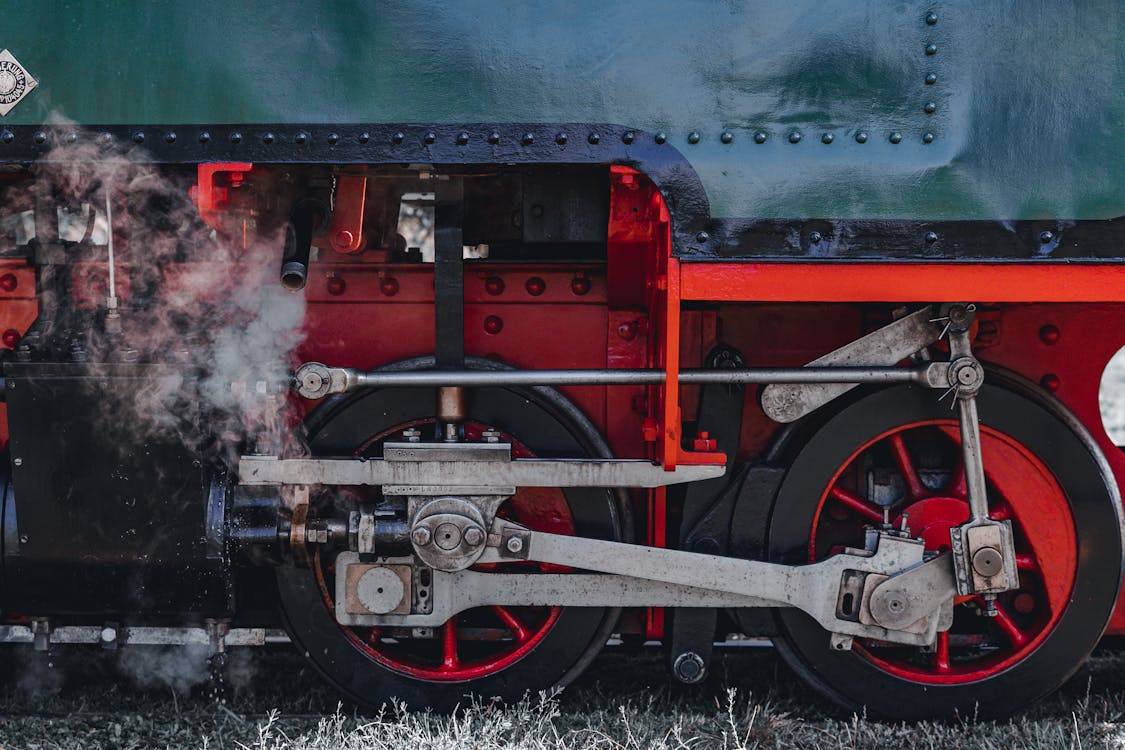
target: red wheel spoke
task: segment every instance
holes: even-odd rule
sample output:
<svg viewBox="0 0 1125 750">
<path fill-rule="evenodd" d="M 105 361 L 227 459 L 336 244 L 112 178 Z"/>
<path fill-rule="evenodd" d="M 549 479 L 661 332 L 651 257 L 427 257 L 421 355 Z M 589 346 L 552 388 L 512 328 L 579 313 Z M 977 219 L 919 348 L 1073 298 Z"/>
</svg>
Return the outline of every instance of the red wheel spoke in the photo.
<svg viewBox="0 0 1125 750">
<path fill-rule="evenodd" d="M 1012 515 L 1009 507 L 1005 505 L 995 505 L 989 508 L 989 517 L 995 520 L 1005 520 L 1010 519 Z"/>
<path fill-rule="evenodd" d="M 895 460 L 900 472 L 907 484 L 908 492 L 913 499 L 922 499 L 927 493 L 913 464 L 913 460 L 906 445 L 902 433 L 891 435 L 889 440 Z"/>
<path fill-rule="evenodd" d="M 1019 648 L 1026 642 L 1027 637 L 1017 624 L 1013 620 L 1005 609 L 997 602 L 996 607 L 996 617 L 991 618 L 1005 635 L 1007 636 L 1013 647 Z"/>
<path fill-rule="evenodd" d="M 1040 570 L 1037 560 L 1032 555 L 1024 553 L 1017 553 L 1016 558 L 1017 570 L 1039 574 Z"/>
<path fill-rule="evenodd" d="M 442 636 L 442 647 L 443 655 L 441 668 L 444 670 L 455 670 L 459 668 L 459 662 L 457 654 L 457 630 L 456 617 L 452 617 L 443 627 Z"/>
<path fill-rule="evenodd" d="M 830 495 L 832 498 L 871 520 L 880 523 L 883 521 L 883 514 L 877 510 L 860 497 L 845 490 L 838 486 L 833 486 Z"/>
<path fill-rule="evenodd" d="M 935 671 L 939 674 L 946 674 L 950 672 L 951 668 L 949 653 L 949 631 L 941 631 L 937 635 L 933 666 Z"/>
<path fill-rule="evenodd" d="M 511 631 L 517 642 L 521 643 L 529 637 L 529 633 L 526 628 L 514 614 L 508 608 L 501 606 L 492 606 L 491 609 L 503 622 L 507 628 Z"/>
</svg>

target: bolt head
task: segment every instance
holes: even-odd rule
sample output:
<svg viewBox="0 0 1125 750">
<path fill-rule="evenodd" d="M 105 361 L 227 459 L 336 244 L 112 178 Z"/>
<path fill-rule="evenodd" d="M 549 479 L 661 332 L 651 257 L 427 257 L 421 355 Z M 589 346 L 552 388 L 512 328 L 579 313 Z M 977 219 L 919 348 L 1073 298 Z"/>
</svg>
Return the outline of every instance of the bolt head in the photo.
<svg viewBox="0 0 1125 750">
<path fill-rule="evenodd" d="M 510 553 L 517 554 L 521 552 L 524 547 L 524 543 L 521 538 L 513 536 L 508 539 L 506 543 L 506 548 Z"/>
<path fill-rule="evenodd" d="M 483 543 L 485 537 L 484 532 L 482 529 L 476 526 L 471 526 L 465 530 L 463 536 L 464 542 L 469 546 L 476 547 Z"/>
<path fill-rule="evenodd" d="M 430 530 L 425 527 L 417 527 L 412 531 L 411 538 L 415 545 L 420 547 L 428 545 L 430 543 L 432 536 Z"/>
</svg>

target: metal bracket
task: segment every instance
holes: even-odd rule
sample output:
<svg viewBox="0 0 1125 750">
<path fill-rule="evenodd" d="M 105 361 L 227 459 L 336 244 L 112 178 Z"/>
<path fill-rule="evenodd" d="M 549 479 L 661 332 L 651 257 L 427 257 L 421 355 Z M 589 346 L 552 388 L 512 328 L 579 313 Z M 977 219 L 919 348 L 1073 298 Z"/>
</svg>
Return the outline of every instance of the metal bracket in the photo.
<svg viewBox="0 0 1125 750">
<path fill-rule="evenodd" d="M 934 311 L 928 306 L 891 323 L 809 363 L 807 367 L 877 365 L 893 365 L 939 340 L 943 332 L 933 321 Z M 796 385 L 772 384 L 762 390 L 761 403 L 763 411 L 773 420 L 784 423 L 793 422 L 856 387 L 856 383 L 825 383 Z"/>
</svg>

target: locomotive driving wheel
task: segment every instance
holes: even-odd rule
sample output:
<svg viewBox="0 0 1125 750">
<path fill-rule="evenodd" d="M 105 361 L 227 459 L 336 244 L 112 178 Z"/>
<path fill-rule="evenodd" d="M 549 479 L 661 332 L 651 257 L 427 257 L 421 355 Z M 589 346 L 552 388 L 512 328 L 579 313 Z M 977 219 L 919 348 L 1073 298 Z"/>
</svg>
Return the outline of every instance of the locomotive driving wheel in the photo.
<svg viewBox="0 0 1125 750">
<path fill-rule="evenodd" d="M 928 649 L 857 638 L 851 651 L 829 650 L 828 634 L 797 610 L 778 610 L 782 635 L 776 642 L 783 656 L 800 675 L 827 697 L 853 710 L 880 717 L 912 720 L 953 716 L 1004 716 L 1056 689 L 1082 663 L 1099 638 L 1112 611 L 1121 580 L 1122 545 L 1117 493 L 1093 443 L 1067 414 L 995 386 L 985 386 L 978 396 L 983 456 L 991 517 L 1012 520 L 1020 588 L 1000 595 L 993 608 L 977 597 L 955 597 L 953 626 Z M 770 554 L 778 561 L 796 563 L 820 560 L 848 546 L 863 547 L 864 526 L 880 526 L 885 518 L 925 541 L 928 552 L 949 550 L 949 529 L 969 520 L 957 422 L 931 391 L 905 386 L 865 396 L 829 419 L 796 453 L 780 489 L 770 528 Z"/>
<path fill-rule="evenodd" d="M 436 628 L 367 628 L 339 625 L 334 618 L 334 560 L 317 556 L 309 570 L 285 565 L 277 572 L 283 612 L 290 635 L 327 679 L 359 704 L 376 707 L 394 698 L 413 708 L 451 709 L 469 697 L 515 699 L 526 693 L 565 685 L 583 669 L 606 642 L 618 611 L 599 608 L 521 607 L 479 607 L 462 612 Z M 464 440 L 477 442 L 488 428 L 512 445 L 513 458 L 605 456 L 609 452 L 593 427 L 557 392 L 541 388 L 511 389 L 479 388 L 471 394 L 468 419 L 462 426 Z M 419 430 L 428 435 L 435 429 L 434 392 L 429 389 L 386 389 L 324 403 L 307 420 L 309 447 L 313 455 L 381 456 L 383 442 L 402 442 L 404 431 Z M 614 493 L 596 489 L 522 488 L 499 510 L 499 516 L 536 530 L 617 540 L 623 526 Z M 332 488 L 329 493 L 340 512 L 360 501 L 379 498 L 373 488 Z M 473 569 L 515 573 L 566 572 L 558 567 L 520 560 L 496 565 L 476 565 Z"/>
</svg>

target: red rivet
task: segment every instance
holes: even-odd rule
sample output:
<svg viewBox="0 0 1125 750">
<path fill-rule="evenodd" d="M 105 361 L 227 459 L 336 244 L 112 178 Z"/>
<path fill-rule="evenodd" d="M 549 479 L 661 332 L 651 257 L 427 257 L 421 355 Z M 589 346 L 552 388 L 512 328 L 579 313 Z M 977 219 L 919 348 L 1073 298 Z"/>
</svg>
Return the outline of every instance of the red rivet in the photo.
<svg viewBox="0 0 1125 750">
<path fill-rule="evenodd" d="M 495 276 L 492 276 L 485 279 L 484 286 L 486 293 L 492 296 L 497 296 L 503 293 L 505 286 L 503 279 Z"/>
<path fill-rule="evenodd" d="M 2 335 L 3 345 L 10 349 L 14 348 L 19 343 L 21 336 L 17 330 L 13 329 L 7 329 Z"/>
<path fill-rule="evenodd" d="M 94 297 L 100 297 L 105 295 L 108 290 L 108 281 L 105 275 L 96 272 L 91 274 L 87 277 L 87 289 L 89 294 Z"/>
<path fill-rule="evenodd" d="M 386 296 L 395 296 L 399 290 L 399 284 L 395 278 L 391 277 L 385 277 L 380 282 L 380 291 Z"/>
<path fill-rule="evenodd" d="M 354 242 L 354 236 L 352 232 L 343 228 L 337 232 L 334 239 L 334 243 L 336 247 L 350 249 Z"/>
<path fill-rule="evenodd" d="M 626 321 L 619 324 L 617 328 L 617 333 L 619 337 L 627 341 L 629 341 L 635 338 L 637 331 L 637 325 L 636 321 Z"/>
<path fill-rule="evenodd" d="M 1059 328 L 1051 324 L 1042 326 L 1039 332 L 1039 336 L 1042 342 L 1047 345 L 1053 345 L 1058 342 L 1060 336 L 1060 332 Z"/>
<path fill-rule="evenodd" d="M 486 333 L 493 335 L 497 334 L 503 329 L 503 322 L 501 318 L 494 315 L 490 315 L 485 318 L 483 326 Z"/>
<path fill-rule="evenodd" d="M 1053 393 L 1059 389 L 1061 385 L 1061 380 L 1056 374 L 1046 374 L 1041 378 L 1040 383 L 1044 388 Z"/>
<path fill-rule="evenodd" d="M 541 277 L 530 277 L 525 284 L 526 291 L 533 296 L 541 296 L 545 291 L 546 287 L 546 283 Z"/>
<path fill-rule="evenodd" d="M 1029 615 L 1034 611 L 1036 602 L 1034 597 L 1030 594 L 1025 592 L 1021 592 L 1014 597 L 1013 605 L 1017 612 L 1024 615 Z"/>
<path fill-rule="evenodd" d="M 574 294 L 580 296 L 587 294 L 590 290 L 591 286 L 589 279 L 584 276 L 577 276 L 571 280 L 571 289 Z"/>
<path fill-rule="evenodd" d="M 344 279 L 338 276 L 330 276 L 327 281 L 327 290 L 330 295 L 337 296 L 343 294 L 346 289 L 346 283 Z"/>
<path fill-rule="evenodd" d="M 18 279 L 14 273 L 4 273 L 0 278 L 0 288 L 5 292 L 11 292 L 15 291 L 18 285 Z"/>
</svg>

